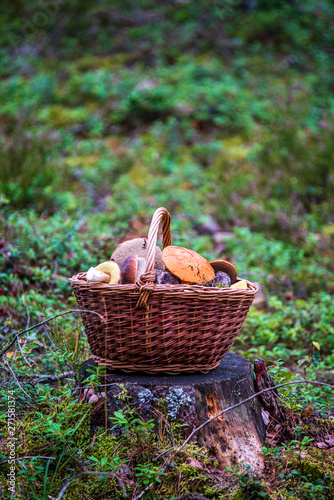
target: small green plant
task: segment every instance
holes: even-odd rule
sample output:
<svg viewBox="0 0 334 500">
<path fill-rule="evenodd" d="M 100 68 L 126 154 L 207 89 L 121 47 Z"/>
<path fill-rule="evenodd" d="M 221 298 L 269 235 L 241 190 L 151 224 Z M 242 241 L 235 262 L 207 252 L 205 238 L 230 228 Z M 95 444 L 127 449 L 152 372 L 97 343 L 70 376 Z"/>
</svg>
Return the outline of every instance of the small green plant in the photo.
<svg viewBox="0 0 334 500">
<path fill-rule="evenodd" d="M 112 430 L 118 427 L 126 429 L 129 429 L 136 434 L 141 438 L 147 438 L 150 431 L 151 431 L 155 428 L 154 420 L 149 420 L 146 422 L 139 418 L 133 415 L 133 411 L 129 410 L 127 411 L 127 415 L 124 414 L 123 411 L 119 410 L 114 412 L 114 417 L 109 417 L 113 424 Z"/>
<path fill-rule="evenodd" d="M 135 475 L 138 480 L 139 484 L 146 486 L 153 482 L 158 484 L 162 482 L 164 474 L 161 470 L 161 467 L 148 463 L 144 465 L 140 465 L 135 468 Z"/>
<path fill-rule="evenodd" d="M 106 372 L 106 368 L 100 365 L 93 368 L 89 368 L 88 367 L 87 372 L 91 374 L 83 381 L 83 384 L 92 386 L 94 389 L 98 390 L 98 388 L 102 386 L 103 381 L 102 379 Z"/>
<path fill-rule="evenodd" d="M 254 500 L 262 498 L 267 498 L 265 486 L 262 481 L 262 477 L 258 474 L 255 474 L 249 464 L 237 464 L 232 467 L 226 467 L 224 471 L 230 472 L 234 480 L 241 490 L 244 499 L 250 500 Z"/>
<path fill-rule="evenodd" d="M 304 475 L 298 470 L 293 470 L 284 476 L 282 474 L 282 478 L 289 482 L 289 485 L 287 494 L 287 498 L 293 496 L 307 500 L 326 500 L 330 491 L 330 487 L 325 485 L 323 479 L 318 479 L 314 480 L 311 474 Z"/>
</svg>

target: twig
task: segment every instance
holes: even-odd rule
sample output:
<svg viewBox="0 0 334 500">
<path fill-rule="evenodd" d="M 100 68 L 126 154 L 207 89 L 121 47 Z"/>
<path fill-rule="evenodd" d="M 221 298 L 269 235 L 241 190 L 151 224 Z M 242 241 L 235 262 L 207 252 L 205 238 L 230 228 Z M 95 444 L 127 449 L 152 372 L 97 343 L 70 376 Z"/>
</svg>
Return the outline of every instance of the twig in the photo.
<svg viewBox="0 0 334 500">
<path fill-rule="evenodd" d="M 209 500 L 208 498 L 198 493 L 194 492 L 190 492 L 186 494 L 178 497 L 172 497 L 171 500 L 182 500 L 186 499 L 193 500 Z"/>
<path fill-rule="evenodd" d="M 30 322 L 30 315 L 28 305 L 26 301 L 25 294 L 24 295 L 24 290 L 22 282 L 20 282 L 20 284 L 22 292 L 23 301 L 26 308 L 27 314 L 27 320 L 26 329 L 29 328 Z"/>
<path fill-rule="evenodd" d="M 10 365 L 8 359 L 7 361 L 7 365 L 11 372 L 14 378 L 14 379 L 19 387 L 23 393 L 31 399 L 37 404 L 37 403 L 32 396 L 31 396 L 23 389 L 16 376 L 13 370 Z M 27 402 L 28 405 L 32 406 L 34 406 L 29 403 Z"/>
<path fill-rule="evenodd" d="M 85 454 L 92 449 L 95 443 L 96 439 L 96 435 L 94 434 L 91 442 L 88 446 L 84 451 L 83 454 Z"/>
<path fill-rule="evenodd" d="M 133 500 L 138 500 L 143 497 L 143 496 L 154 484 L 155 483 L 150 483 L 139 495 L 132 499 Z M 160 475 L 164 474 L 169 465 L 170 461 L 170 459 L 165 465 L 161 471 L 160 471 L 159 475 Z"/>
<path fill-rule="evenodd" d="M 143 497 L 143 496 L 146 492 L 147 491 L 152 487 L 154 483 L 152 483 L 148 485 L 139 495 L 132 499 L 133 500 L 138 500 Z"/>
<path fill-rule="evenodd" d="M 109 456 L 109 459 L 112 455 L 113 456 L 123 443 L 122 444 L 122 440 L 111 453 Z"/>
<path fill-rule="evenodd" d="M 26 300 L 23 286 L 21 281 L 20 284 L 22 292 L 22 296 L 24 304 L 26 308 L 27 314 L 27 320 L 26 329 L 29 328 L 30 322 L 30 315 L 28 306 Z M 16 338 L 18 346 L 19 349 L 22 357 L 26 363 L 30 368 L 32 368 L 31 364 L 28 361 L 24 354 L 19 341 L 18 335 L 16 335 Z"/>
<path fill-rule="evenodd" d="M 28 361 L 25 356 L 22 350 L 20 343 L 20 338 L 19 340 L 18 335 L 16 335 L 16 338 L 20 353 L 21 353 L 21 355 L 26 363 L 31 369 L 32 367 L 32 366 Z"/>
<path fill-rule="evenodd" d="M 102 316 L 98 313 L 94 311 L 84 309 L 80 310 L 72 310 L 57 314 L 31 327 L 21 331 L 17 333 L 15 333 L 15 337 L 7 346 L 4 350 L 0 352 L 0 358 L 6 353 L 15 342 L 18 336 L 29 331 L 47 323 L 54 319 L 58 317 L 77 312 L 81 313 L 83 313 L 81 312 L 94 314 L 100 317 L 104 323 L 104 317 Z"/>
<path fill-rule="evenodd" d="M 75 376 L 76 372 L 74 371 L 68 371 L 70 372 L 65 372 L 58 375 L 50 375 L 52 374 L 47 375 L 43 375 L 39 376 L 40 375 L 34 375 L 35 378 L 38 378 L 38 380 L 36 380 L 36 383 L 43 383 L 52 382 L 56 382 L 59 380 L 61 380 L 68 377 Z"/>
<path fill-rule="evenodd" d="M 206 456 L 196 452 L 192 451 L 192 455 L 193 454 L 197 456 L 199 456 L 203 458 L 208 459 L 214 462 L 219 462 L 221 461 L 216 458 L 208 457 L 206 457 Z"/>
<path fill-rule="evenodd" d="M 110 472 L 109 472 L 87 471 L 86 472 L 82 472 L 74 476 L 65 482 L 65 483 L 56 499 L 57 500 L 61 500 L 66 490 L 71 483 L 72 482 L 82 476 L 86 474 L 99 475 L 104 475 L 111 476 L 118 481 L 123 491 L 125 498 L 129 498 L 128 497 L 124 483 L 118 476 Z"/>
<path fill-rule="evenodd" d="M 4 364 L 0 362 L 0 365 L 3 370 L 8 373 L 10 373 L 10 371 L 6 368 Z"/>
<path fill-rule="evenodd" d="M 174 449 L 175 447 L 176 446 L 172 446 L 172 447 L 165 451 L 161 453 L 151 461 L 155 461 L 157 460 L 162 456 L 166 454 L 170 451 Z"/>
<path fill-rule="evenodd" d="M 46 459 L 53 460 L 57 459 L 55 457 L 37 456 L 27 456 L 18 458 L 14 459 L 9 460 L 11 461 L 19 461 L 27 459 Z M 8 460 L 1 462 L 0 465 L 2 465 L 9 462 L 10 461 Z"/>
<path fill-rule="evenodd" d="M 44 325 L 42 329 L 44 330 L 46 335 L 55 349 L 58 350 L 60 349 L 55 345 L 50 336 L 49 331 L 48 332 L 49 327 L 48 325 Z"/>
</svg>

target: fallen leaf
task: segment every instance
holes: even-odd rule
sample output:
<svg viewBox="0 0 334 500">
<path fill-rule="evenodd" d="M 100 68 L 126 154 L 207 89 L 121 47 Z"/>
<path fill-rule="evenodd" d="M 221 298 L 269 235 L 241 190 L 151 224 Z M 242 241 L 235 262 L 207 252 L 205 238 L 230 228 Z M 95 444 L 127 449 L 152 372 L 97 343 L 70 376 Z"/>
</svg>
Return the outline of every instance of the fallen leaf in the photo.
<svg viewBox="0 0 334 500">
<path fill-rule="evenodd" d="M 314 445 L 317 447 L 321 449 L 327 449 L 329 447 L 327 443 L 323 442 L 318 442 Z"/>
<path fill-rule="evenodd" d="M 200 469 L 203 469 L 204 468 L 202 463 L 199 461 L 190 457 L 188 457 L 188 459 L 190 466 Z"/>
<path fill-rule="evenodd" d="M 320 351 L 320 346 L 318 342 L 312 341 L 312 345 L 319 351 Z"/>
<path fill-rule="evenodd" d="M 325 442 L 330 446 L 328 447 L 333 447 L 334 445 L 334 436 L 329 436 L 329 437 L 325 439 Z"/>
<path fill-rule="evenodd" d="M 304 418 L 308 418 L 312 416 L 313 415 L 315 410 L 314 409 L 311 405 L 307 405 L 305 409 L 301 412 L 301 416 Z"/>
</svg>

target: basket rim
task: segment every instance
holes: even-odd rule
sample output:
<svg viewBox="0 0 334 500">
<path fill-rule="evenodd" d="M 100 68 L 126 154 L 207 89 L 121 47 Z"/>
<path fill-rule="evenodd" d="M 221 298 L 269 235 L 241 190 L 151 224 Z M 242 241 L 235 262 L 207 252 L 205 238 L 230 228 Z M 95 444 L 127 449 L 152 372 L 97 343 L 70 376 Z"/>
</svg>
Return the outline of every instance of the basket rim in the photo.
<svg viewBox="0 0 334 500">
<path fill-rule="evenodd" d="M 236 282 L 243 280 L 247 282 L 248 288 L 246 289 L 242 289 L 207 287 L 200 285 L 178 284 L 173 285 L 169 284 L 153 284 L 149 289 L 151 293 L 166 292 L 177 295 L 181 293 L 184 298 L 188 295 L 183 292 L 194 292 L 194 293 L 209 297 L 218 297 L 222 295 L 242 296 L 241 295 L 251 296 L 256 294 L 258 290 L 258 286 L 254 283 L 248 280 L 238 277 Z M 105 293 L 112 292 L 126 293 L 131 292 L 140 292 L 140 289 L 137 284 L 108 284 L 100 282 L 89 282 L 85 279 L 86 275 L 86 271 L 75 275 L 68 279 L 71 285 L 78 286 L 91 292 L 98 293 L 102 291 Z"/>
</svg>

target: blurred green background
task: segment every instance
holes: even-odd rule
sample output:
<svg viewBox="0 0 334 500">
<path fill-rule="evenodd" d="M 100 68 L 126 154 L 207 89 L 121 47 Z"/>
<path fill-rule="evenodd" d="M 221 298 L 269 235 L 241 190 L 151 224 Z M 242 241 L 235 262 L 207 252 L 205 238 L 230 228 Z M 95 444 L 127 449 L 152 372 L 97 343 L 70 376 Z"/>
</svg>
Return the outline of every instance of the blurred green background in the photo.
<svg viewBox="0 0 334 500">
<path fill-rule="evenodd" d="M 233 0 L 228 1 L 188 0 L 160 1 L 57 0 L 37 1 L 4 0 L 1 7 L 0 70 L 0 191 L 1 195 L 0 246 L 0 316 L 6 334 L 26 324 L 26 302 L 33 321 L 40 319 L 43 311 L 49 315 L 75 304 L 67 278 L 108 258 L 120 239 L 146 233 L 155 208 L 163 205 L 171 212 L 174 243 L 192 248 L 209 259 L 230 258 L 241 276 L 261 283 L 265 297 L 257 309 L 253 306 L 234 350 L 253 359 L 257 354 L 271 361 L 282 359 L 297 370 L 300 360 L 311 360 L 323 378 L 333 379 L 334 315 L 334 119 L 334 57 L 334 5 L 333 1 Z M 320 344 L 320 356 L 312 341 Z M 20 300 L 24 289 L 26 301 Z"/>
</svg>

